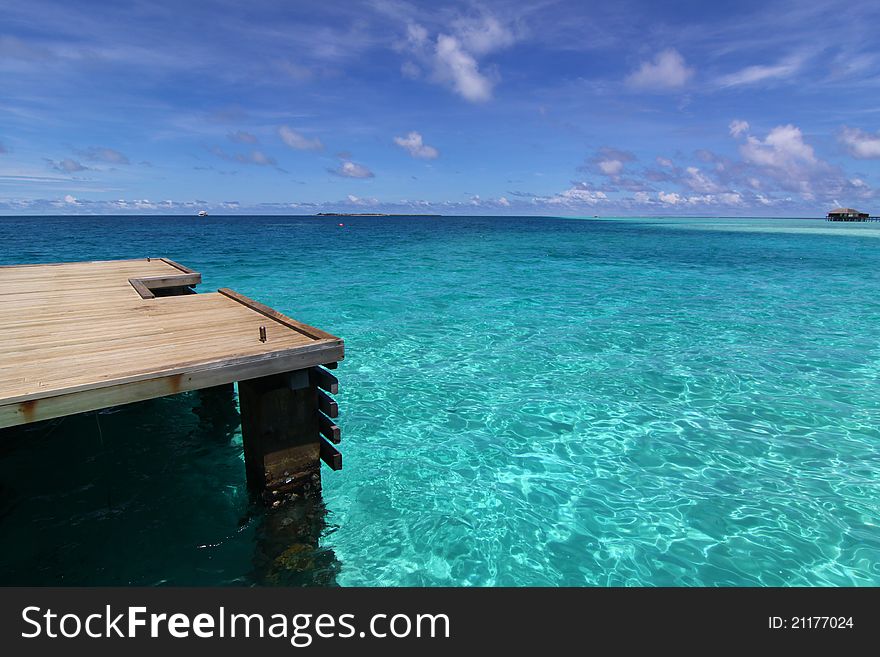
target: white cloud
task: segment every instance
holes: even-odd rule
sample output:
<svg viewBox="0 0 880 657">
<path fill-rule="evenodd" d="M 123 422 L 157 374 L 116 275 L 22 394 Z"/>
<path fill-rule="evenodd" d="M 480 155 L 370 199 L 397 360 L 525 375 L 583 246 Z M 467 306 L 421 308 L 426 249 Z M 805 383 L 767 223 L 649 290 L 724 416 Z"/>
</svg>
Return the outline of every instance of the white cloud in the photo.
<svg viewBox="0 0 880 657">
<path fill-rule="evenodd" d="M 44 214 L 48 211 L 82 214 L 117 214 L 121 212 L 140 212 L 144 210 L 161 211 L 172 213 L 194 213 L 198 210 L 206 208 L 215 209 L 237 210 L 239 206 L 238 202 L 218 202 L 210 203 L 203 200 L 177 201 L 167 200 L 154 203 L 148 199 L 103 199 L 99 200 L 78 198 L 69 193 L 62 197 L 49 199 L 13 199 L 0 197 L 0 210 Z"/>
<path fill-rule="evenodd" d="M 586 183 L 581 182 L 562 192 L 540 200 L 543 200 L 552 205 L 588 205 L 593 206 L 608 200 L 607 195 L 601 191 L 595 191 L 589 188 Z"/>
<path fill-rule="evenodd" d="M 594 157 L 587 161 L 586 165 L 581 169 L 589 171 L 592 170 L 597 172 L 614 180 L 618 179 L 620 175 L 623 171 L 626 163 L 634 161 L 636 159 L 635 155 L 629 152 L 606 146 L 599 148 Z"/>
<path fill-rule="evenodd" d="M 550 195 L 533 195 L 520 192 L 511 192 L 517 196 L 517 205 L 522 204 L 527 197 L 531 206 L 548 208 L 555 212 L 562 210 L 580 211 L 586 206 L 594 206 L 606 203 L 610 200 L 604 191 L 595 191 L 585 182 L 575 182 L 570 188 L 558 193 Z M 501 197 L 493 201 L 494 205 L 506 208 L 514 206 L 506 197 Z M 472 198 L 471 203 L 479 203 L 479 196 Z"/>
<path fill-rule="evenodd" d="M 298 150 L 311 150 L 315 151 L 323 149 L 323 145 L 319 138 L 309 139 L 297 131 L 285 125 L 278 128 L 278 132 L 280 137 L 285 144 L 291 148 Z"/>
<path fill-rule="evenodd" d="M 745 163 L 759 167 L 761 180 L 773 179 L 781 188 L 799 193 L 804 200 L 814 201 L 817 193 L 826 194 L 834 187 L 839 188 L 841 181 L 839 173 L 825 162 L 817 158 L 812 147 L 804 141 L 802 132 L 798 127 L 789 124 L 773 128 L 763 140 L 750 134 L 739 149 Z"/>
<path fill-rule="evenodd" d="M 718 200 L 723 204 L 732 205 L 739 205 L 743 204 L 743 199 L 742 195 L 738 192 L 725 192 L 717 195 Z"/>
<path fill-rule="evenodd" d="M 668 193 L 662 191 L 658 192 L 658 197 L 661 202 L 672 205 L 676 205 L 680 203 L 684 200 L 679 194 L 674 192 Z"/>
<path fill-rule="evenodd" d="M 337 168 L 329 170 L 330 172 L 343 177 L 365 179 L 374 177 L 374 173 L 363 165 L 347 160 L 343 160 Z"/>
<path fill-rule="evenodd" d="M 727 87 L 751 84 L 771 79 L 780 79 L 790 77 L 800 70 L 803 60 L 799 58 L 790 58 L 774 66 L 762 65 L 749 66 L 733 73 L 718 78 L 718 84 L 723 87 Z"/>
<path fill-rule="evenodd" d="M 735 119 L 729 125 L 729 131 L 730 135 L 737 138 L 740 134 L 747 133 L 750 127 L 747 121 Z"/>
<path fill-rule="evenodd" d="M 492 82 L 479 71 L 478 64 L 474 57 L 463 50 L 459 41 L 453 36 L 442 34 L 437 39 L 435 50 L 436 56 L 435 64 L 438 77 L 449 82 L 457 93 L 467 100 L 474 102 L 486 102 L 492 97 Z"/>
<path fill-rule="evenodd" d="M 454 25 L 456 35 L 466 50 L 477 55 L 481 55 L 513 45 L 515 41 L 515 37 L 511 30 L 506 27 L 494 16 L 486 16 L 480 19 L 464 19 L 456 21 Z"/>
<path fill-rule="evenodd" d="M 658 156 L 656 159 L 657 164 L 662 167 L 666 168 L 670 168 L 674 166 L 673 161 L 669 159 L 664 157 Z"/>
<path fill-rule="evenodd" d="M 675 192 L 666 192 L 660 191 L 657 195 L 658 199 L 664 204 L 674 206 L 688 206 L 692 207 L 725 205 L 726 206 L 739 206 L 743 204 L 744 200 L 741 194 L 735 191 L 723 192 L 715 194 L 709 193 L 686 196 Z M 645 199 L 648 197 L 641 197 Z"/>
<path fill-rule="evenodd" d="M 818 203 L 829 204 L 837 197 L 875 198 L 876 194 L 869 184 L 860 178 L 851 178 L 844 171 L 819 157 L 810 144 L 806 142 L 800 129 L 790 123 L 775 127 L 763 138 L 747 133 L 748 128 L 738 131 L 731 130 L 731 134 L 745 138 L 739 148 L 743 162 L 730 162 L 728 167 L 718 170 L 718 180 L 730 191 L 731 184 L 753 189 L 746 198 L 766 206 L 765 199 L 774 205 L 780 202 L 793 202 L 791 195 L 784 199 L 773 196 L 774 192 L 785 191 L 798 193 L 800 202 L 807 202 L 812 208 Z M 841 141 L 851 140 L 850 148 L 862 148 L 861 155 L 866 156 L 870 151 L 871 135 L 856 131 L 839 135 Z M 876 154 L 880 158 L 880 135 L 876 140 Z M 867 138 L 863 140 L 853 139 L 859 137 Z"/>
<path fill-rule="evenodd" d="M 710 193 L 718 191 L 719 186 L 698 168 L 693 166 L 685 168 L 686 175 L 683 181 L 691 190 L 702 193 Z"/>
<path fill-rule="evenodd" d="M 434 159 L 438 157 L 439 153 L 437 149 L 424 143 L 422 135 L 415 131 L 411 131 L 404 137 L 394 137 L 394 143 L 407 151 L 412 157 L 424 159 Z"/>
<path fill-rule="evenodd" d="M 401 69 L 403 76 L 414 79 L 421 77 L 423 68 L 431 81 L 448 87 L 464 99 L 477 104 L 491 99 L 498 74 L 486 75 L 477 59 L 514 44 L 517 38 L 513 32 L 494 16 L 486 15 L 478 19 L 460 19 L 449 25 L 447 30 L 438 32 L 435 39 L 424 26 L 412 22 L 408 24 L 405 38 L 397 44 L 396 49 L 407 53 L 416 61 L 408 60 L 403 63 Z"/>
<path fill-rule="evenodd" d="M 627 82 L 630 86 L 641 89 L 654 90 L 673 90 L 683 87 L 693 75 L 694 70 L 686 65 L 685 61 L 681 54 L 675 49 L 667 49 L 658 53 L 652 62 L 643 62 L 638 70 L 634 72 L 627 78 Z"/>
<path fill-rule="evenodd" d="M 473 206 L 477 206 L 483 208 L 508 208 L 512 206 L 511 202 L 504 196 L 493 199 L 484 199 L 479 195 L 472 195 L 466 203 L 466 205 Z M 432 204 L 426 201 L 414 201 L 410 203 L 424 206 L 429 208 Z M 455 205 L 447 201 L 444 205 Z"/>
<path fill-rule="evenodd" d="M 598 166 L 602 173 L 611 176 L 617 176 L 622 170 L 624 165 L 622 161 L 614 159 L 602 160 L 598 162 Z"/>
<path fill-rule="evenodd" d="M 410 23 L 407 27 L 407 42 L 414 48 L 422 48 L 429 40 L 429 34 L 427 29 L 420 25 L 415 23 Z"/>
<path fill-rule="evenodd" d="M 790 170 L 803 165 L 815 165 L 817 161 L 813 148 L 804 142 L 800 129 L 788 123 L 788 125 L 774 127 L 763 141 L 751 135 L 747 137 L 746 143 L 741 146 L 740 151 L 746 161 L 755 164 L 780 169 Z"/>
<path fill-rule="evenodd" d="M 854 157 L 860 159 L 869 159 L 880 158 L 880 133 L 869 133 L 857 128 L 851 128 L 844 126 L 839 136 L 840 141 L 845 145 L 849 153 Z"/>
<path fill-rule="evenodd" d="M 377 198 L 371 197 L 366 198 L 355 196 L 357 195 L 348 194 L 346 198 L 348 204 L 360 206 L 374 206 L 379 204 L 380 202 Z"/>
</svg>

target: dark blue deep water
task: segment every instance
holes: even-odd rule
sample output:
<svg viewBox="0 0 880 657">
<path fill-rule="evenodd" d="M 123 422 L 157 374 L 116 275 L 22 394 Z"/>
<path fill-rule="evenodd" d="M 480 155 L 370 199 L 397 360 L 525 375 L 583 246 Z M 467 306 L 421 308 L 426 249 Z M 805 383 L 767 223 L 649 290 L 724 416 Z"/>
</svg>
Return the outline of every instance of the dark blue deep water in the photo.
<svg viewBox="0 0 880 657">
<path fill-rule="evenodd" d="M 266 512 L 247 496 L 236 402 L 187 394 L 0 432 L 0 584 L 133 585 L 880 585 L 880 230 L 866 225 L 783 219 L 667 219 L 585 220 L 544 218 L 46 217 L 0 219 L 1 264 L 166 256 L 202 272 L 205 291 L 227 286 L 346 339 L 347 358 L 338 369 L 345 469 L 324 473 L 324 501 Z"/>
</svg>

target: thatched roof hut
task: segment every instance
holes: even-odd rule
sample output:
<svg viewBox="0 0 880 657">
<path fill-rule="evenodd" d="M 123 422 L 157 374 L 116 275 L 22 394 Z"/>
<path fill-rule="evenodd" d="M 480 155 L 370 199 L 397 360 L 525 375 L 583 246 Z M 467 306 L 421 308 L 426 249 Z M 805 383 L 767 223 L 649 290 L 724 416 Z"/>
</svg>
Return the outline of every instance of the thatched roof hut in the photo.
<svg viewBox="0 0 880 657">
<path fill-rule="evenodd" d="M 827 219 L 831 221 L 854 221 L 865 220 L 869 218 L 869 213 L 864 213 L 852 208 L 836 208 L 828 212 Z"/>
</svg>

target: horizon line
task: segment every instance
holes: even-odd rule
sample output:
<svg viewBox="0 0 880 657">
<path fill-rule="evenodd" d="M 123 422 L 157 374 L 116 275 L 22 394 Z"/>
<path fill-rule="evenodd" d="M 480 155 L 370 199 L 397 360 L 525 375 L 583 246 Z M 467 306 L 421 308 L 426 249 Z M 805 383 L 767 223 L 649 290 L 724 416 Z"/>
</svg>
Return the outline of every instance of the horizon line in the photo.
<svg viewBox="0 0 880 657">
<path fill-rule="evenodd" d="M 165 217 L 203 219 L 214 217 L 296 217 L 322 219 L 349 218 L 404 218 L 415 217 L 428 219 L 433 218 L 465 218 L 470 217 L 491 218 L 552 218 L 575 219 L 636 219 L 643 218 L 650 219 L 673 218 L 738 219 L 818 219 L 825 220 L 826 216 L 784 215 L 761 215 L 755 214 L 731 215 L 687 214 L 620 214 L 598 215 L 531 214 L 460 214 L 378 213 L 374 214 L 340 213 L 323 214 L 263 213 L 240 212 L 236 213 L 220 212 L 212 213 L 203 218 L 191 213 L 155 213 L 145 214 L 133 212 L 117 213 L 62 213 L 58 214 L 44 213 L 7 214 L 0 212 L 0 219 L 10 218 L 115 217 Z"/>
</svg>

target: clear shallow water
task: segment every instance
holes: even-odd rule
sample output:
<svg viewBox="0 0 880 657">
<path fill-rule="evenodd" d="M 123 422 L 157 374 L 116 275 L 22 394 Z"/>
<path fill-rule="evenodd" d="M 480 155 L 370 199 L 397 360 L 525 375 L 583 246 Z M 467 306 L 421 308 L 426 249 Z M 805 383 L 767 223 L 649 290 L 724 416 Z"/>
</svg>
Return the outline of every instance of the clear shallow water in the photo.
<svg viewBox="0 0 880 657">
<path fill-rule="evenodd" d="M 236 410 L 220 399 L 213 410 L 195 393 L 3 432 L 0 447 L 0 582 L 38 584 L 639 585 L 880 585 L 880 401 L 880 231 L 871 224 L 832 225 L 816 220 L 740 219 L 569 220 L 546 218 L 80 218 L 0 218 L 0 261 L 8 263 L 167 255 L 202 272 L 207 290 L 226 285 L 345 338 L 348 357 L 340 366 L 344 471 L 324 474 L 324 505 L 266 513 L 247 499 Z"/>
</svg>

